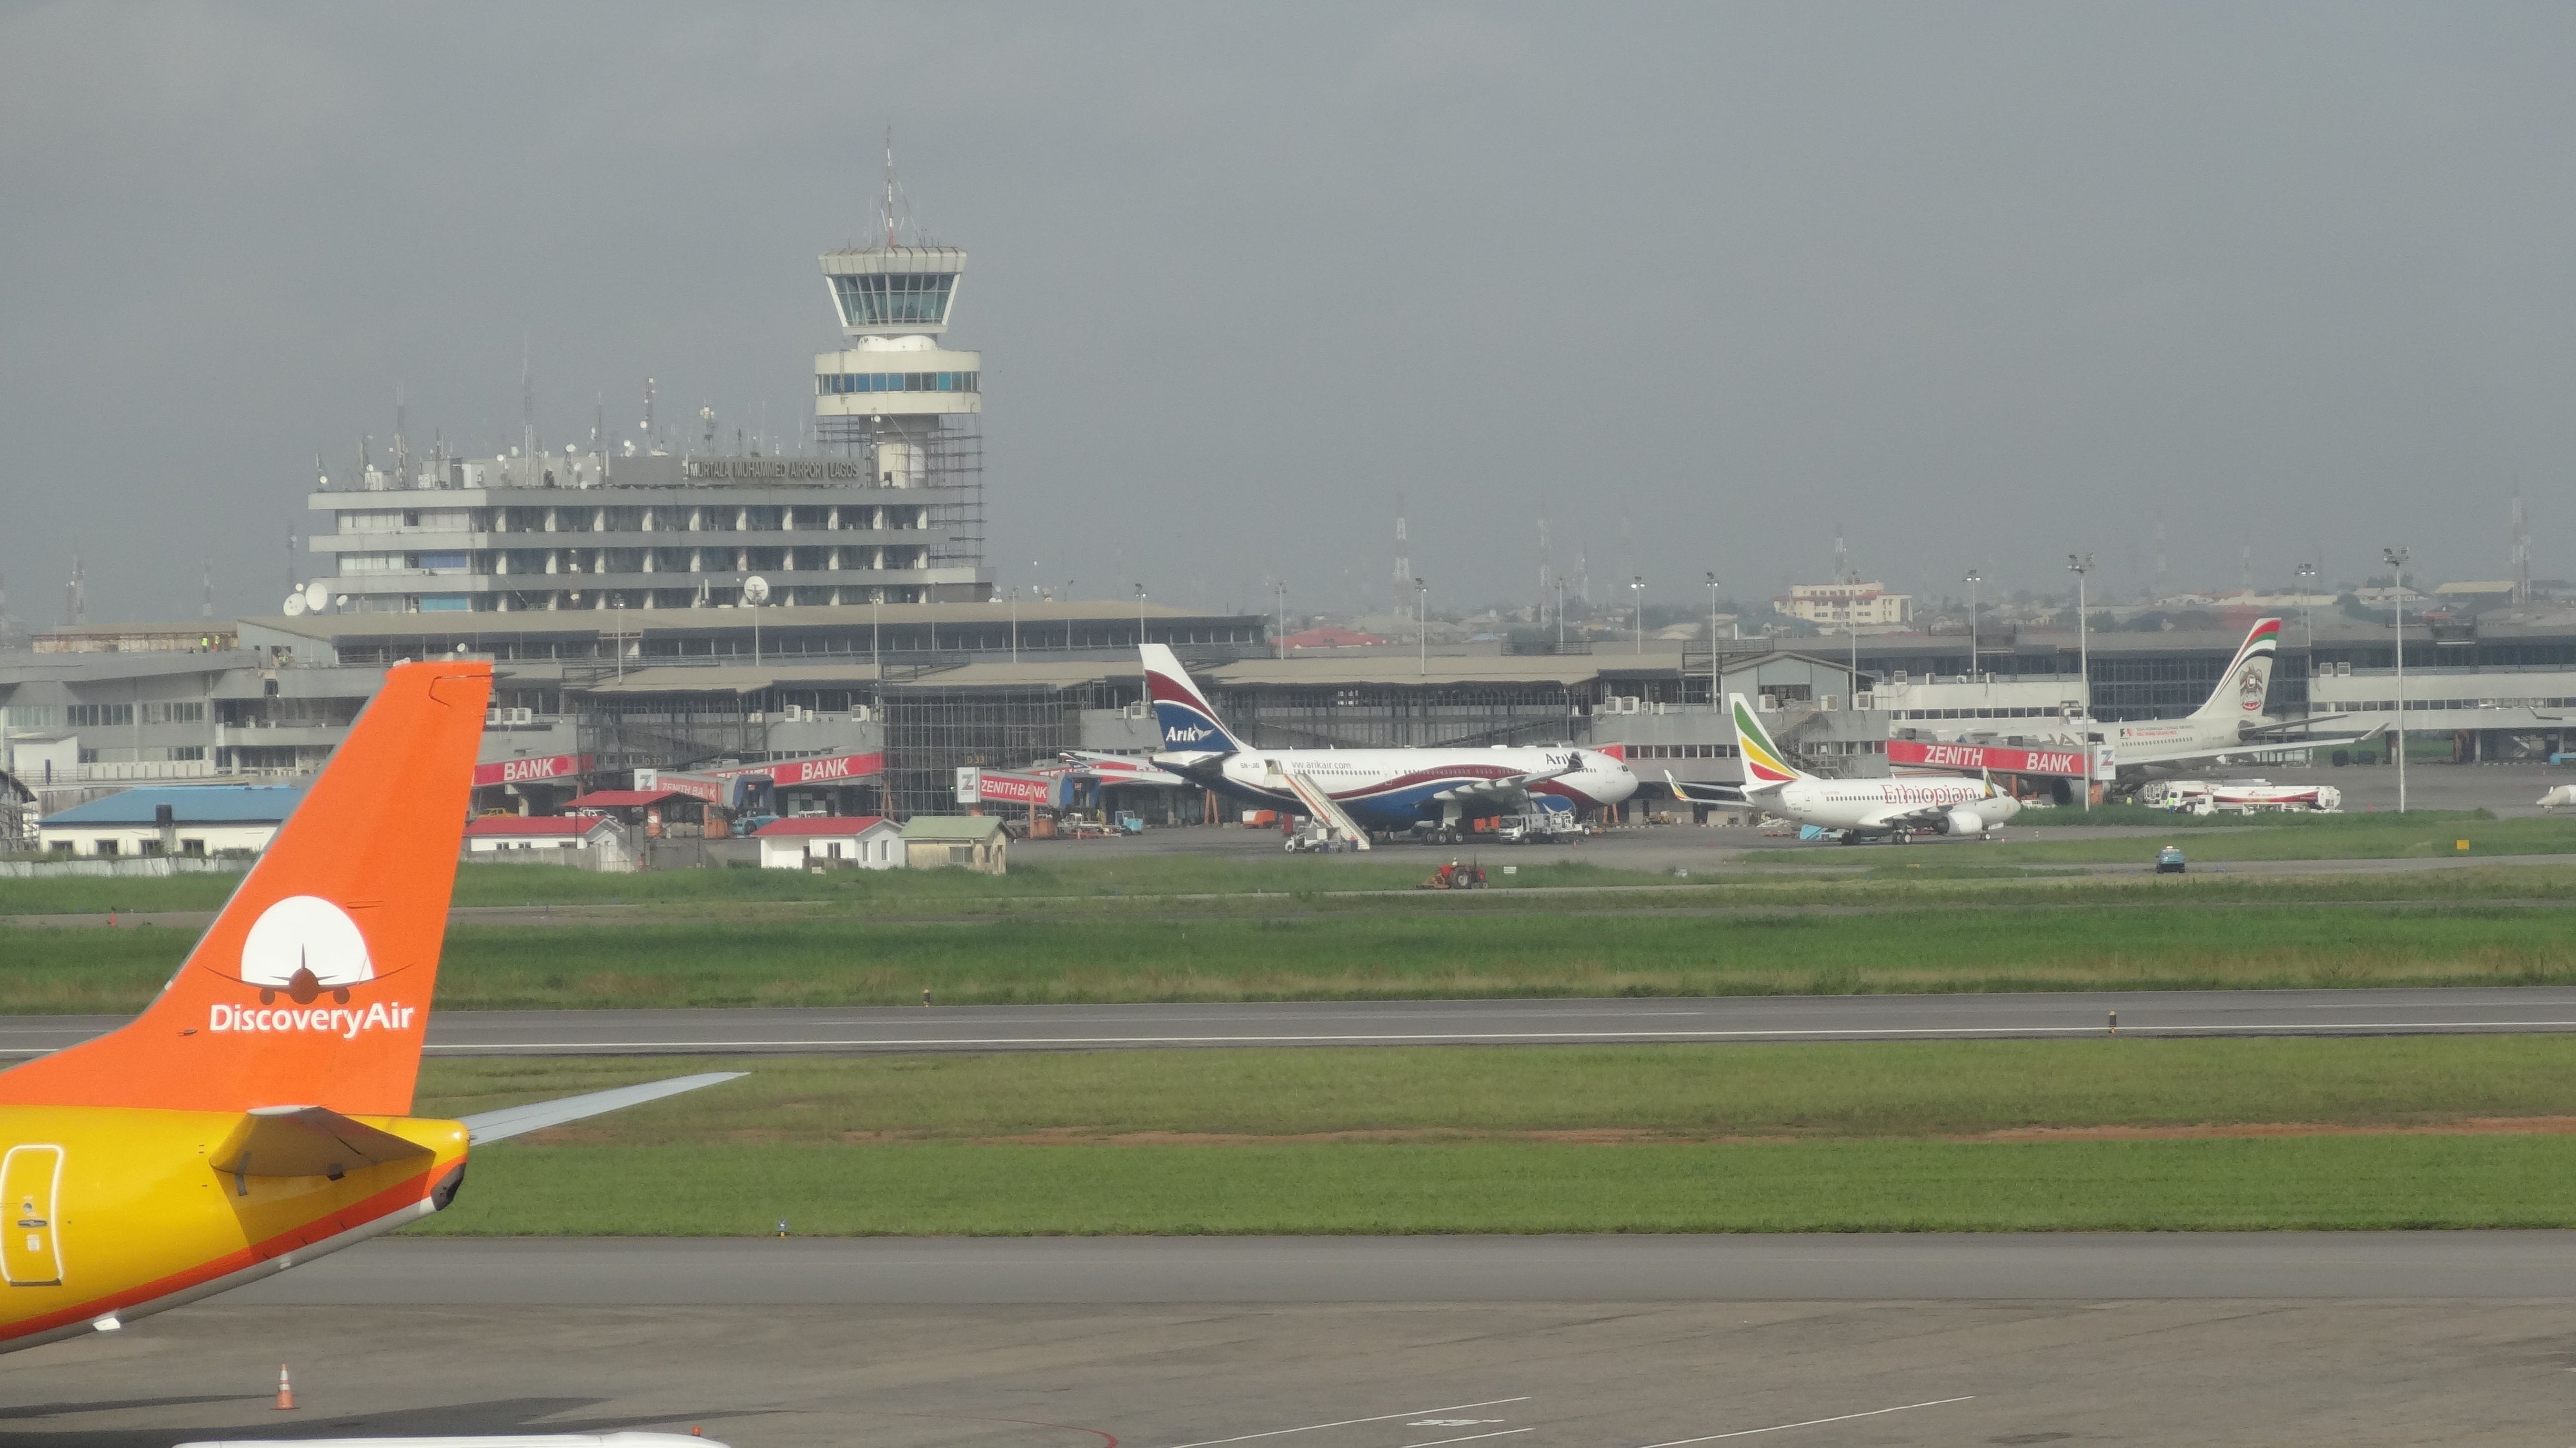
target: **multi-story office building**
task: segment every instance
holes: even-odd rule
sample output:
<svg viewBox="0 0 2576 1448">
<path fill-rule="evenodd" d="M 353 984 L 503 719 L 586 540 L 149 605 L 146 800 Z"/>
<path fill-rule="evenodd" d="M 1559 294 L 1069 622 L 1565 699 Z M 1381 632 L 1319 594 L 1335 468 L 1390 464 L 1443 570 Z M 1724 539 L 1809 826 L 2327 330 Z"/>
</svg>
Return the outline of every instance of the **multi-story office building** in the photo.
<svg viewBox="0 0 2576 1448">
<path fill-rule="evenodd" d="M 330 521 L 311 541 L 324 590 L 344 612 L 493 612 L 721 607 L 741 600 L 748 579 L 763 578 L 773 602 L 807 605 L 980 602 L 992 594 L 985 563 L 980 440 L 981 355 L 940 346 L 966 258 L 954 248 L 888 246 L 820 258 L 848 349 L 815 356 L 815 453 L 788 456 L 718 452 L 711 430 L 699 451 L 672 452 L 650 438 L 643 448 L 544 447 L 528 424 L 520 447 L 486 460 L 434 456 L 416 467 L 398 438 L 394 467 L 325 477 L 308 504 Z"/>
</svg>

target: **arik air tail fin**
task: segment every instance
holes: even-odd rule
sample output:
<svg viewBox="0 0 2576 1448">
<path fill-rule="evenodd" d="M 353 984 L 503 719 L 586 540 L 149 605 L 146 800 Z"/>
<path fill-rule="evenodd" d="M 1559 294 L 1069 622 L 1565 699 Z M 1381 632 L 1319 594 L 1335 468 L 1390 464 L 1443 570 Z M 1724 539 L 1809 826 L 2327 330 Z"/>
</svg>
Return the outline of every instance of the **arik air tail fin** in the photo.
<svg viewBox="0 0 2576 1448">
<path fill-rule="evenodd" d="M 1230 734 L 1168 645 L 1148 643 L 1141 648 L 1149 695 L 1161 734 L 1163 751 L 1173 753 L 1239 753 L 1245 746 Z"/>
<path fill-rule="evenodd" d="M 2228 719 L 2250 724 L 2265 718 L 2265 705 L 2276 656 L 2282 621 L 2276 617 L 2257 620 L 2208 699 L 2190 717 L 2197 720 Z"/>
<path fill-rule="evenodd" d="M 269 1107 L 316 1106 L 352 1115 L 407 1115 L 411 1105 L 468 805 L 472 769 L 493 679 L 488 663 L 437 661 L 396 665 L 302 800 L 160 995 L 137 1019 L 112 1033 L 0 1072 L 0 1104 L 101 1106 L 243 1112 Z"/>
<path fill-rule="evenodd" d="M 1772 789 L 1808 777 L 1788 761 L 1787 755 L 1777 747 L 1759 721 L 1756 712 L 1742 694 L 1729 694 L 1729 705 L 1743 770 L 1743 788 L 1748 792 Z"/>
</svg>

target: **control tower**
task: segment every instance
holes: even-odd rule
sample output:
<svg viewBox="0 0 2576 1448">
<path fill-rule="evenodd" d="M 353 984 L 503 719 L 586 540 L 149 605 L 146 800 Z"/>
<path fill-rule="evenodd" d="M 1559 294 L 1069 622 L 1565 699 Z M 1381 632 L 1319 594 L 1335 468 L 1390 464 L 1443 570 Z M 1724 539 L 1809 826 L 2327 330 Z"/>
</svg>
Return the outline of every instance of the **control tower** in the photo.
<svg viewBox="0 0 2576 1448">
<path fill-rule="evenodd" d="M 980 352 L 947 350 L 942 341 L 965 265 L 965 252 L 914 236 L 907 245 L 899 237 L 898 201 L 889 164 L 882 245 L 823 253 L 820 260 L 848 348 L 815 356 L 817 434 L 827 453 L 867 460 L 878 487 L 927 490 L 927 525 L 935 538 L 930 568 L 972 570 L 974 599 L 990 594 L 983 574 L 985 541 L 980 430 Z"/>
</svg>

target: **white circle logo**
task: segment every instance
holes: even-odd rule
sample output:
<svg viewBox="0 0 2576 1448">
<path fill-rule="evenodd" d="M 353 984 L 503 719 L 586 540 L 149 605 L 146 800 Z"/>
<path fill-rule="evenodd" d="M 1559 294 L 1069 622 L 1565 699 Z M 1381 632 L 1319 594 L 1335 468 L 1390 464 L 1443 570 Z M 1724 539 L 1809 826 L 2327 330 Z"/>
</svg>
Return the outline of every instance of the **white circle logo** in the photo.
<svg viewBox="0 0 2576 1448">
<path fill-rule="evenodd" d="M 298 1004 L 308 1004 L 326 989 L 345 1004 L 349 986 L 371 980 L 376 976 L 363 934 L 349 915 L 327 900 L 305 894 L 280 899 L 264 911 L 247 934 L 241 954 L 240 980 L 261 987 L 262 1004 L 272 1002 L 277 991 L 287 991 Z"/>
</svg>

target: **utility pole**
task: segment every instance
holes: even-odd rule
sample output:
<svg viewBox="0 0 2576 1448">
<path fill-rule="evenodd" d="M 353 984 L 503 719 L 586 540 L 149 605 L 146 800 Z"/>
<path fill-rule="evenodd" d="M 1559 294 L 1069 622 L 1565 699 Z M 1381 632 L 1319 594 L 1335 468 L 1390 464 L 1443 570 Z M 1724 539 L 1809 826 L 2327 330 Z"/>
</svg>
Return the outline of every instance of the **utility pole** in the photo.
<svg viewBox="0 0 2576 1448">
<path fill-rule="evenodd" d="M 2406 760 L 2404 721 L 2405 709 L 2403 606 L 2405 589 L 2404 570 L 2410 556 L 2410 549 L 2400 546 L 2383 549 L 2383 557 L 2395 572 L 2392 605 L 2395 619 L 2396 717 L 2394 740 L 2398 776 L 2398 810 L 2400 814 L 2407 812 Z"/>
<path fill-rule="evenodd" d="M 2086 608 L 2086 576 L 2094 566 L 2092 554 L 2069 554 L 2068 568 L 2078 579 L 2079 668 L 2082 682 L 2082 729 L 2085 742 L 2086 775 L 2083 787 L 2084 810 L 2088 813 L 2094 785 L 2094 751 L 2095 735 L 2090 686 L 2089 661 L 2089 620 Z"/>
<path fill-rule="evenodd" d="M 1719 581 L 1713 570 L 1705 573 L 1705 581 L 1709 592 L 1710 614 L 1709 652 L 1710 656 L 1710 702 L 1714 708 L 1721 702 L 1718 695 L 1719 673 L 1716 629 L 1717 625 Z"/>
<path fill-rule="evenodd" d="M 1421 577 L 1415 576 L 1413 582 L 1417 597 L 1417 629 L 1418 673 L 1427 677 L 1427 585 Z"/>
<path fill-rule="evenodd" d="M 1978 658 L 1978 591 L 1981 580 L 1981 570 L 1971 568 L 1964 578 L 1971 591 L 1970 625 L 1971 635 L 1971 647 L 1969 681 L 1976 682 L 1980 677 Z"/>
</svg>

